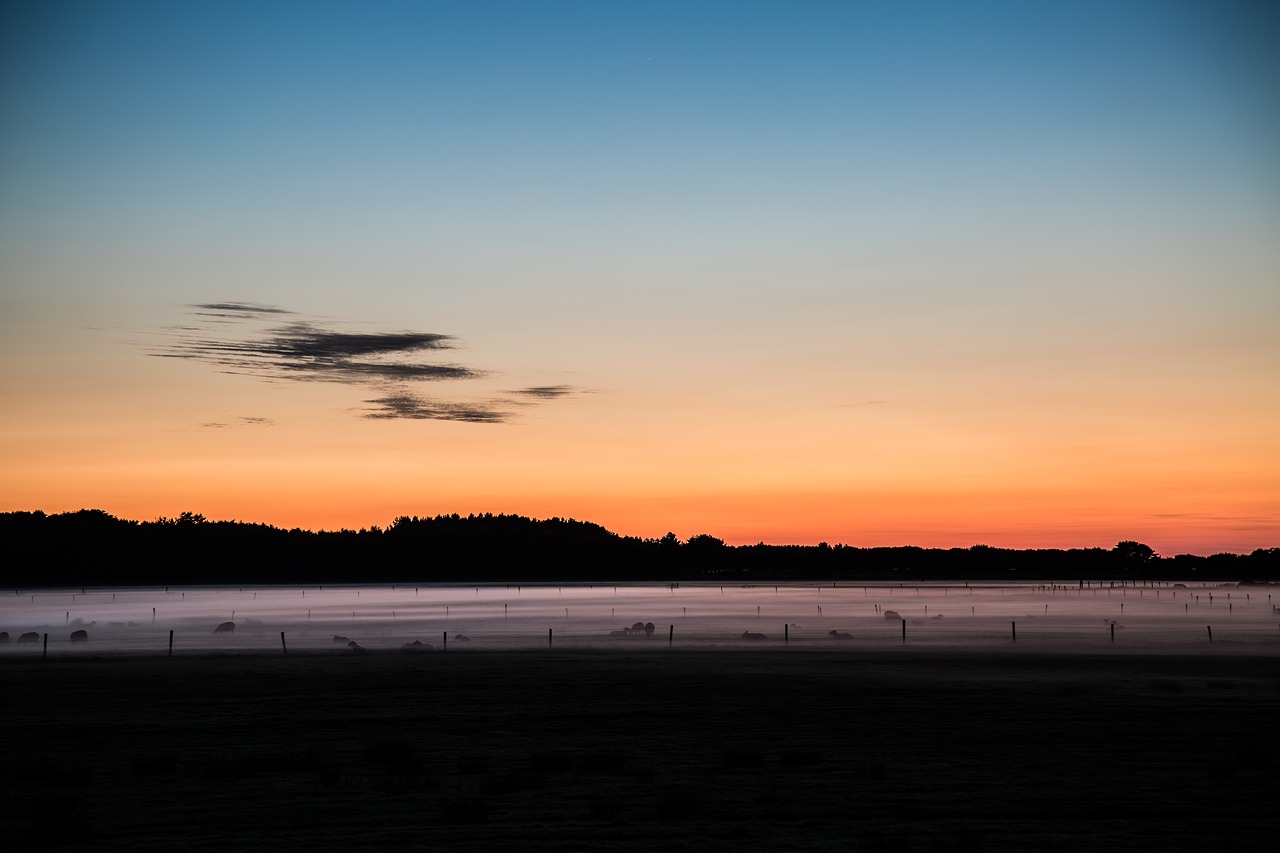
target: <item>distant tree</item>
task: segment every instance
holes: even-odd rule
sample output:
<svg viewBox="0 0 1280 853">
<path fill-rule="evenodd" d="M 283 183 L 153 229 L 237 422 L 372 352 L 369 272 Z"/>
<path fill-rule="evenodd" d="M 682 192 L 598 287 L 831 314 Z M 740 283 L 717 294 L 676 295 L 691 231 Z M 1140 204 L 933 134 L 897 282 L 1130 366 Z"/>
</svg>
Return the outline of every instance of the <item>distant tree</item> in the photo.
<svg viewBox="0 0 1280 853">
<path fill-rule="evenodd" d="M 1118 543 L 1113 550 L 1114 554 L 1126 564 L 1144 566 L 1155 560 L 1158 556 L 1153 549 L 1146 545 L 1132 540 L 1126 540 Z"/>
</svg>

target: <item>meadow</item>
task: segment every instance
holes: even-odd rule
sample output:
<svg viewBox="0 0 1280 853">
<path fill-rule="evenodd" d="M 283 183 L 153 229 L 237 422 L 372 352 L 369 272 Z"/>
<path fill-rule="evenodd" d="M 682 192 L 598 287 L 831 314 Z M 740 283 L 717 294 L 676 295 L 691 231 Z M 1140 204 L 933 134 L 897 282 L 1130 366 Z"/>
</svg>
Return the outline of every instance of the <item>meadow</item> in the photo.
<svg viewBox="0 0 1280 853">
<path fill-rule="evenodd" d="M 792 850 L 947 851 L 1263 849 L 1277 836 L 1275 733 L 1280 677 L 1274 654 L 1060 654 L 1044 651 L 808 650 L 792 647 L 766 650 L 545 650 L 352 655 L 333 650 L 291 654 L 6 656 L 0 660 L 4 716 L 0 834 L 7 850 L 659 850 Z"/>
</svg>

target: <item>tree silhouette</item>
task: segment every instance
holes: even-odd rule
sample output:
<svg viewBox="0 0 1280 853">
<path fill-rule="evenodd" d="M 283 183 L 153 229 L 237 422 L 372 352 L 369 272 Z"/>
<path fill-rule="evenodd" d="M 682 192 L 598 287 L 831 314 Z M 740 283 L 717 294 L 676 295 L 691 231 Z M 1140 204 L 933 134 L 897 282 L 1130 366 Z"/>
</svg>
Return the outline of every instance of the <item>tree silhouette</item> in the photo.
<svg viewBox="0 0 1280 853">
<path fill-rule="evenodd" d="M 731 546 L 711 534 L 698 534 L 682 544 L 672 532 L 657 540 L 620 536 L 596 524 L 563 518 L 539 520 L 515 515 L 399 516 L 385 529 L 311 531 L 232 521 L 212 521 L 192 511 L 146 523 L 120 519 L 97 509 L 50 515 L 40 512 L 0 512 L 0 541 L 5 559 L 0 562 L 0 589 L 42 586 L 377 582 L 487 582 L 739 580 L 747 581 L 816 578 L 906 581 L 910 580 L 1183 578 L 1266 581 L 1280 578 L 1280 548 L 1260 548 L 1247 555 L 1223 554 L 1162 558 L 1143 543 L 1125 539 L 1112 548 L 1016 550 L 979 545 L 968 548 L 879 547 L 768 545 Z"/>
<path fill-rule="evenodd" d="M 1153 549 L 1146 545 L 1132 540 L 1119 541 L 1112 551 L 1124 564 L 1135 566 L 1145 566 L 1159 557 Z"/>
</svg>

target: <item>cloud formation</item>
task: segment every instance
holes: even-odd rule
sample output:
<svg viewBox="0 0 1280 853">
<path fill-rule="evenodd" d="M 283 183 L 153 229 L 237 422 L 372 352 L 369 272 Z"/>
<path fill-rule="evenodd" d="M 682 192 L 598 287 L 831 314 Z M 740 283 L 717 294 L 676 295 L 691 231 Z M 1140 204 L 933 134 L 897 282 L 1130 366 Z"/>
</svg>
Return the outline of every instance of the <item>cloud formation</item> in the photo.
<svg viewBox="0 0 1280 853">
<path fill-rule="evenodd" d="M 190 313 L 201 320 L 197 325 L 170 327 L 167 344 L 150 353 L 158 357 L 181 359 L 213 365 L 227 373 L 247 375 L 275 381 L 320 381 L 364 385 L 376 390 L 379 396 L 363 401 L 376 407 L 361 414 L 366 419 L 452 420 L 479 423 L 507 422 L 514 408 L 563 397 L 576 391 L 568 385 L 534 386 L 508 392 L 513 397 L 482 403 L 466 403 L 426 398 L 409 391 L 405 383 L 452 380 L 477 380 L 491 372 L 433 357 L 439 352 L 457 349 L 453 335 L 416 331 L 348 331 L 276 306 L 236 301 L 193 304 Z M 220 428 L 227 425 L 209 422 L 208 427 Z"/>
<path fill-rule="evenodd" d="M 400 392 L 382 397 L 363 401 L 376 407 L 362 416 L 368 419 L 380 420 L 391 419 L 438 420 L 461 421 L 475 423 L 501 423 L 508 420 L 509 413 L 496 408 L 472 404 L 443 402 L 427 399 L 407 392 Z"/>
<path fill-rule="evenodd" d="M 240 335 L 215 335 L 216 329 L 186 328 L 175 330 L 176 342 L 154 355 L 212 363 L 235 372 L 275 379 L 310 380 L 363 383 L 373 380 L 401 381 L 476 378 L 484 372 L 453 364 L 427 363 L 405 360 L 408 356 L 451 348 L 451 336 L 424 332 L 394 332 L 354 333 L 329 329 L 313 322 L 300 321 Z M 204 314 L 224 320 L 252 320 L 285 312 L 280 309 L 244 307 L 237 303 L 219 303 L 195 307 L 217 309 Z"/>
</svg>

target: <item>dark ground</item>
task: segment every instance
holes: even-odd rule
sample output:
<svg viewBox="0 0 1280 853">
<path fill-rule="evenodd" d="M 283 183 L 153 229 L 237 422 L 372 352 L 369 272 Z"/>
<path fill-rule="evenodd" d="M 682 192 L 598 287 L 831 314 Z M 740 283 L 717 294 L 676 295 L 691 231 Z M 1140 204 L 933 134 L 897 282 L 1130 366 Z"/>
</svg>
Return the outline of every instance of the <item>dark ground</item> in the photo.
<svg viewBox="0 0 1280 853">
<path fill-rule="evenodd" d="M 1280 716 L 1280 670 L 1274 657 L 974 655 L 663 651 L 638 653 L 504 653 L 1 661 L 0 844 L 7 852 L 49 848 L 107 850 L 689 850 L 1018 851 L 1267 850 L 1280 835 L 1275 737 Z"/>
</svg>

